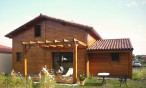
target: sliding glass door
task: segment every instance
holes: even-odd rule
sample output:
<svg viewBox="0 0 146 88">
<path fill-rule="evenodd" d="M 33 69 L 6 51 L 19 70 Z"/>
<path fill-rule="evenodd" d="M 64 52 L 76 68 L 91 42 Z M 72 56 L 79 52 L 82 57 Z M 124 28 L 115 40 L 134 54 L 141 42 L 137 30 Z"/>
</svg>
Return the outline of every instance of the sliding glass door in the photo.
<svg viewBox="0 0 146 88">
<path fill-rule="evenodd" d="M 63 68 L 64 71 L 63 72 L 64 75 L 68 70 L 69 68 L 73 68 L 73 53 L 71 52 L 54 52 L 52 53 L 53 57 L 53 67 L 55 74 L 60 68 L 60 67 L 64 67 Z M 61 70 L 62 70 L 62 69 L 61 69 Z"/>
</svg>

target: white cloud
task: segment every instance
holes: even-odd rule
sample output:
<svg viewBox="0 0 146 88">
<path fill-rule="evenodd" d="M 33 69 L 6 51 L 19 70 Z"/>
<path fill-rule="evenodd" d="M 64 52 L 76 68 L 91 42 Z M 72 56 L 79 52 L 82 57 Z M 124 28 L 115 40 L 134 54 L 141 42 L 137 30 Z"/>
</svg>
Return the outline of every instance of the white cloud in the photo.
<svg viewBox="0 0 146 88">
<path fill-rule="evenodd" d="M 129 7 L 134 7 L 138 6 L 138 3 L 134 1 L 131 2 L 130 2 L 127 4 L 125 5 Z"/>
</svg>

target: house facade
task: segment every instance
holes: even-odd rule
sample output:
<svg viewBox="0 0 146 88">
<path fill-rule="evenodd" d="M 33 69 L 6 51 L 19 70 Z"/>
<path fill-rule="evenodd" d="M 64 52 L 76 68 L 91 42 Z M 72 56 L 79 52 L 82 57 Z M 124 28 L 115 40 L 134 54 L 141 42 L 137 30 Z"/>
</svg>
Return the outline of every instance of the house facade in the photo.
<svg viewBox="0 0 146 88">
<path fill-rule="evenodd" d="M 63 66 L 66 70 L 73 67 L 73 71 L 74 83 L 80 74 L 93 75 L 97 76 L 97 73 L 102 72 L 109 72 L 111 75 L 115 73 L 125 73 L 129 74 L 129 77 L 132 78 L 132 54 L 133 48 L 131 44 L 129 39 L 102 39 L 100 35 L 95 31 L 94 31 L 93 27 L 88 26 L 63 20 L 51 17 L 45 15 L 41 15 L 28 22 L 11 32 L 6 35 L 6 37 L 12 38 L 13 46 L 13 52 L 12 50 L 13 58 L 13 69 L 18 72 L 24 73 L 25 77 L 28 74 L 38 74 L 43 66 L 46 65 L 50 69 L 54 69 L 54 71 L 57 71 L 59 66 Z"/>
<path fill-rule="evenodd" d="M 5 74 L 9 74 L 11 72 L 12 68 L 12 48 L 2 45 L 0 45 L 0 74 L 5 73 Z"/>
</svg>

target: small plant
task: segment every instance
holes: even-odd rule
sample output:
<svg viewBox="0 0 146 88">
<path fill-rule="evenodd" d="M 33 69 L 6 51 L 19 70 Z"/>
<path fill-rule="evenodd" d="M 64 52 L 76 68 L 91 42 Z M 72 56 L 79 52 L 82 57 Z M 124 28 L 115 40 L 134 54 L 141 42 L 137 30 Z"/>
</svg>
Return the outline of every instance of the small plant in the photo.
<svg viewBox="0 0 146 88">
<path fill-rule="evenodd" d="M 81 75 L 80 74 L 79 79 L 80 81 L 84 81 L 86 77 L 83 75 L 85 74 Z"/>
<path fill-rule="evenodd" d="M 39 83 L 39 88 L 50 88 L 51 86 L 51 88 L 55 86 L 56 82 L 55 80 L 55 76 L 54 75 L 50 75 L 50 74 L 47 69 L 48 68 L 43 68 L 40 75 L 40 82 L 39 80 L 40 85 Z"/>
<path fill-rule="evenodd" d="M 26 88 L 33 88 L 33 81 L 30 76 L 26 79 Z"/>
</svg>

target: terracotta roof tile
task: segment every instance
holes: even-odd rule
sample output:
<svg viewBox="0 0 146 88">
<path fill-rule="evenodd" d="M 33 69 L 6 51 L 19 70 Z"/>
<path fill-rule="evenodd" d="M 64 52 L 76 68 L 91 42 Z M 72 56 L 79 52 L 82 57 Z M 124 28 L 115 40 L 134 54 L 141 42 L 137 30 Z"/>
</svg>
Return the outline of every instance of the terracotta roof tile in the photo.
<svg viewBox="0 0 146 88">
<path fill-rule="evenodd" d="M 12 53 L 12 48 L 11 47 L 3 46 L 5 45 L 0 45 L 0 53 Z"/>
<path fill-rule="evenodd" d="M 88 48 L 89 51 L 93 50 L 97 50 L 101 51 L 106 50 L 133 50 L 132 43 L 131 45 L 130 39 L 126 38 L 122 39 L 108 39 L 98 40 L 92 45 Z"/>
</svg>

